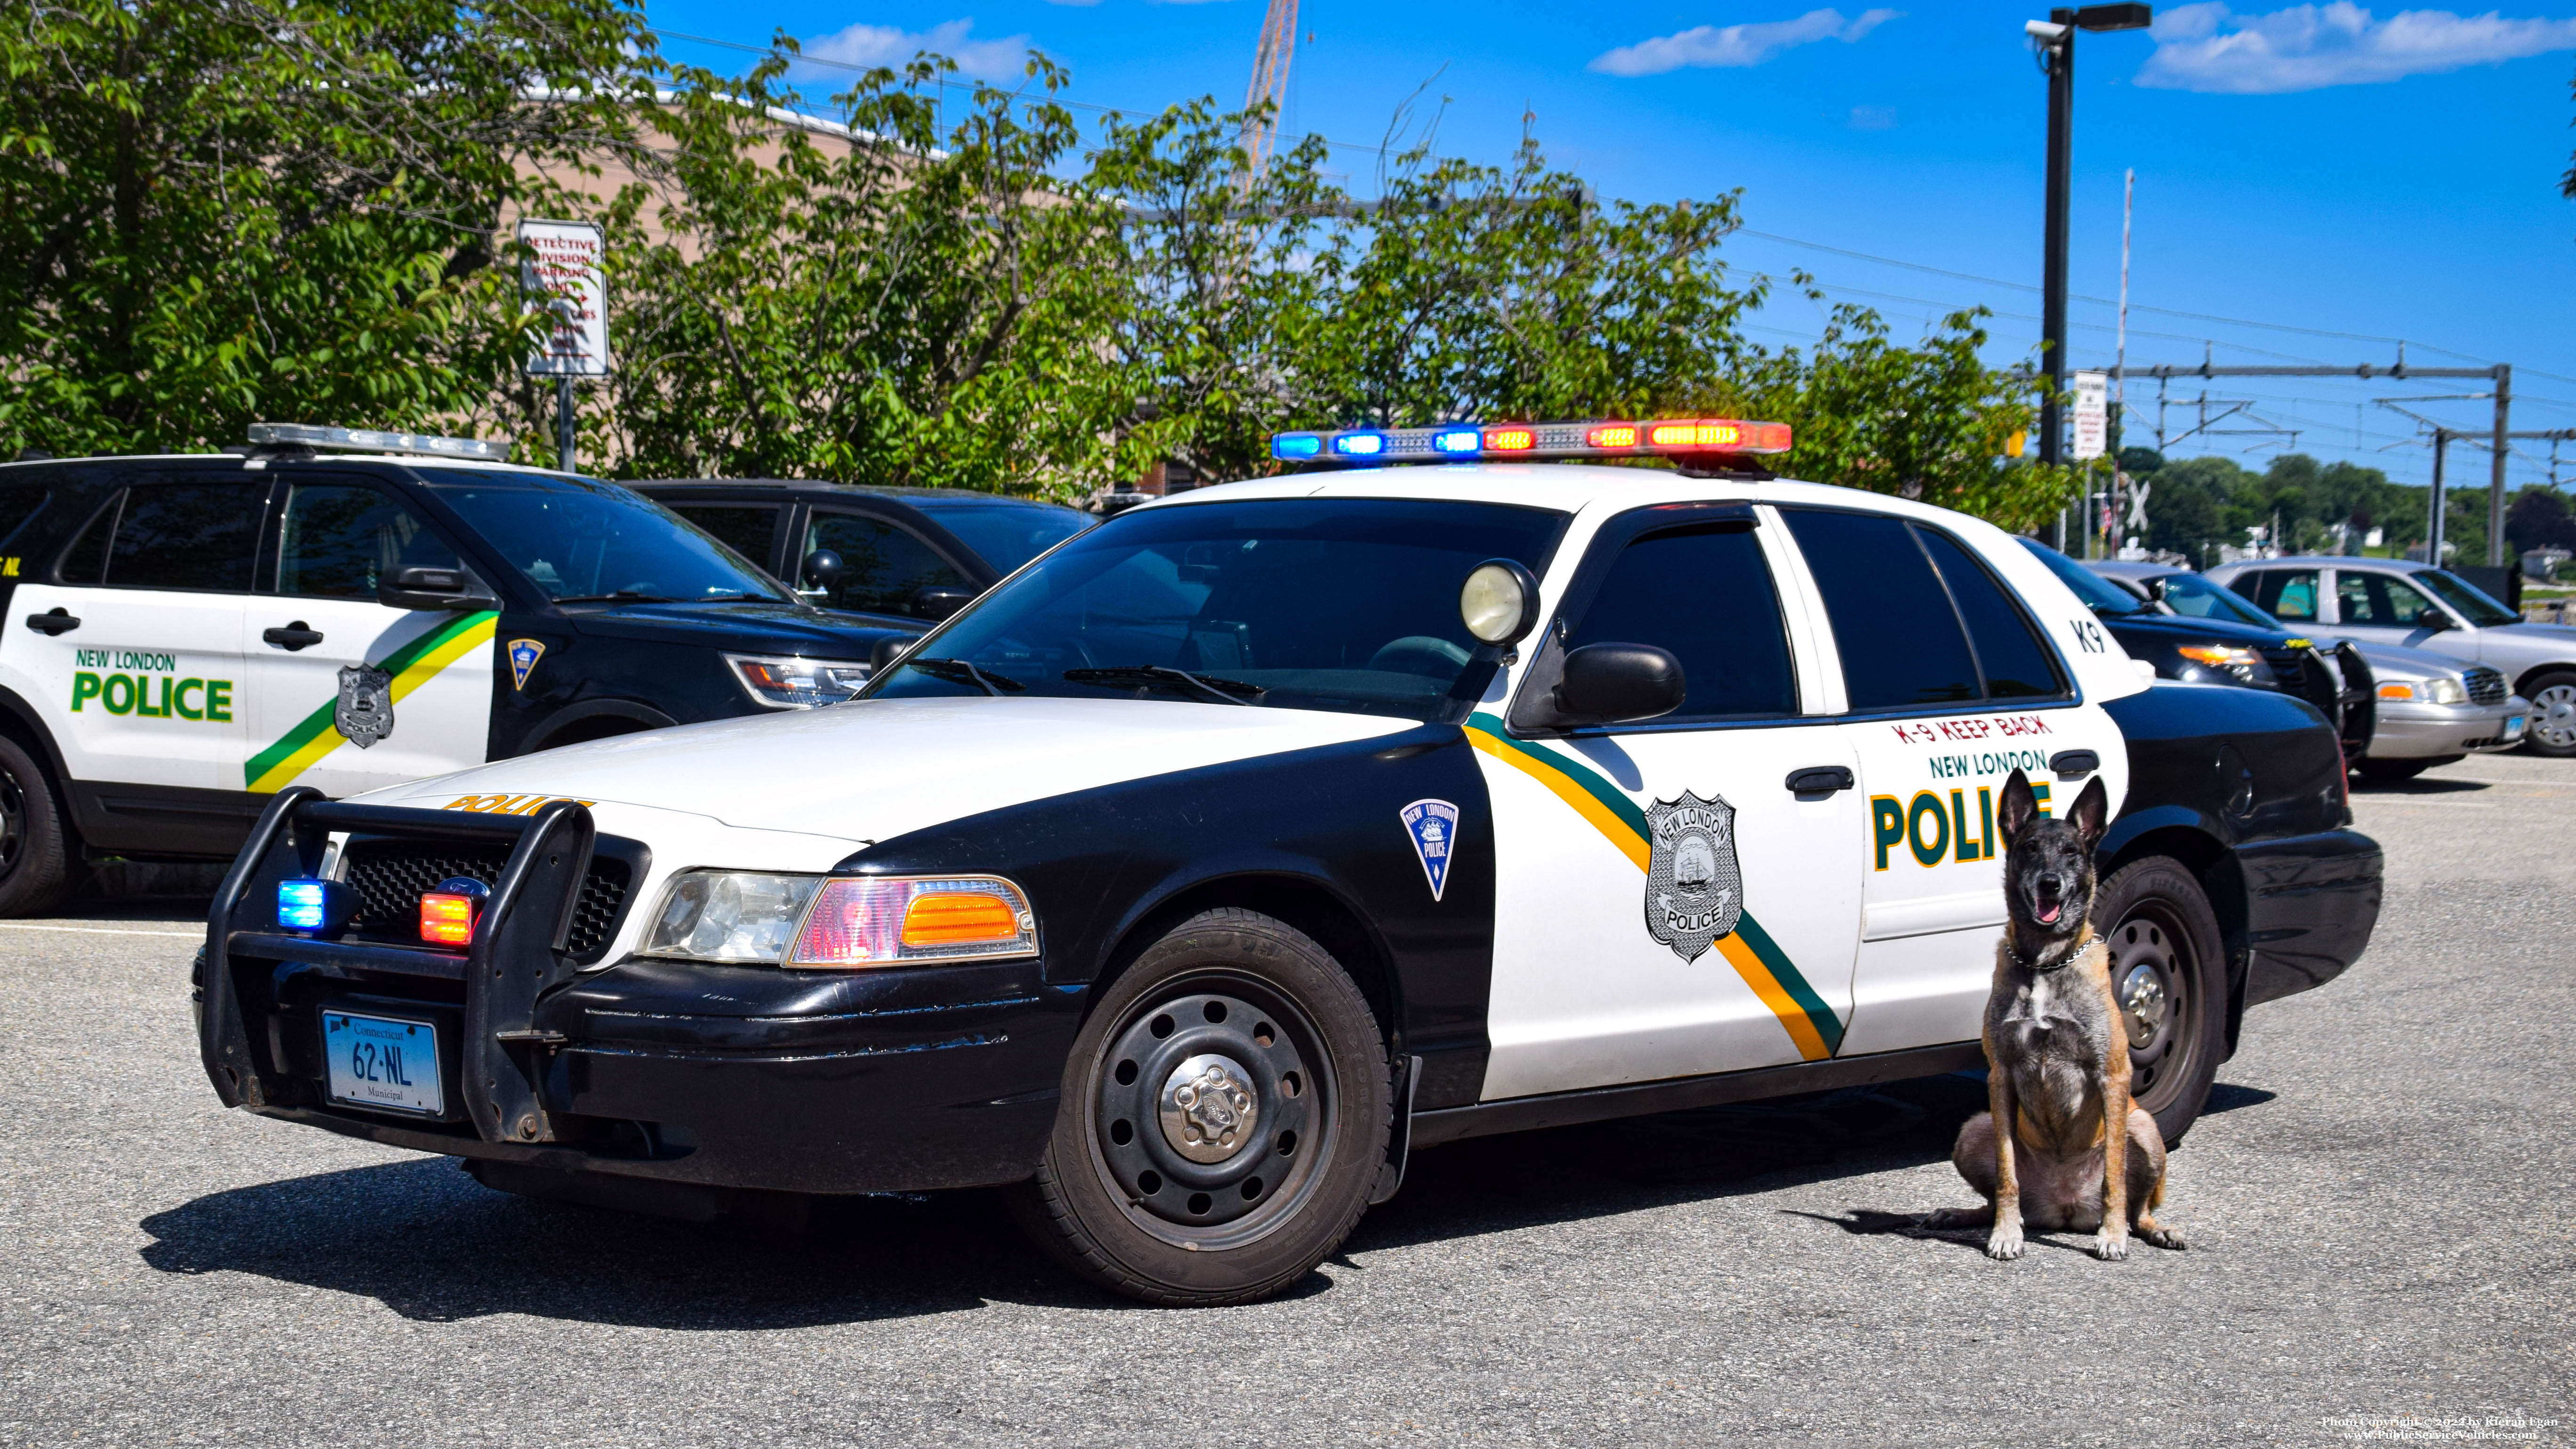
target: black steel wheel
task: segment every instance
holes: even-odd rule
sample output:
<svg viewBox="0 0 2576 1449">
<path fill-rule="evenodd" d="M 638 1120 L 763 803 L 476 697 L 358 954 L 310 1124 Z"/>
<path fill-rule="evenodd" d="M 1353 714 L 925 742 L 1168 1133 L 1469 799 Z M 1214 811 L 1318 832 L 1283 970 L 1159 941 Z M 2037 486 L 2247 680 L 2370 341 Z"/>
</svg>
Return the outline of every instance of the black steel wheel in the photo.
<svg viewBox="0 0 2576 1449">
<path fill-rule="evenodd" d="M 1183 1307 L 1245 1302 L 1275 1293 L 1306 1275 L 1342 1241 L 1364 1210 L 1385 1155 L 1391 1096 L 1383 1037 L 1363 996 L 1324 948 L 1284 923 L 1248 910 L 1220 909 L 1195 916 L 1156 941 L 1102 993 L 1070 1053 L 1056 1127 L 1034 1179 L 1013 1192 L 1015 1213 L 1042 1249 L 1082 1277 L 1144 1301 Z"/>
<path fill-rule="evenodd" d="M 2576 672 L 2561 671 L 2543 675 L 2529 681 L 2528 697 L 2532 707 L 2525 742 L 2526 748 L 2534 754 L 2557 758 L 2576 756 Z"/>
<path fill-rule="evenodd" d="M 2097 929 L 2107 947 L 2112 991 L 2129 1044 L 2132 1099 L 2154 1118 L 2168 1146 L 2178 1143 L 2203 1108 L 2223 1052 L 2226 1002 L 2222 946 L 2215 915 L 2193 873 L 2171 858 L 2149 857 L 2124 866 L 2103 883 L 2095 907 L 2095 920 L 2112 923 Z"/>
<path fill-rule="evenodd" d="M 0 916 L 21 916 L 53 909 L 69 891 L 67 835 L 49 776 L 18 742 L 0 736 Z"/>
</svg>

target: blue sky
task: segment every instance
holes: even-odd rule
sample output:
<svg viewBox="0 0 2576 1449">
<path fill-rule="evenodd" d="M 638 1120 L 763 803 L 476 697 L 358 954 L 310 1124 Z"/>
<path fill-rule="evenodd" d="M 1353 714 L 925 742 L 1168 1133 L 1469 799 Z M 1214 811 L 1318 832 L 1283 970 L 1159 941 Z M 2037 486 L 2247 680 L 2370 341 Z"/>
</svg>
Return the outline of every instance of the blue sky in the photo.
<svg viewBox="0 0 2576 1449">
<path fill-rule="evenodd" d="M 2105 300 L 2117 295 L 2122 170 L 2136 170 L 2130 363 L 2198 363 L 2208 342 L 2220 363 L 2393 361 L 2399 336 L 2416 365 L 2515 364 L 2516 428 L 2576 427 L 2576 206 L 2556 193 L 2575 141 L 2576 17 L 2527 8 L 2490 12 L 2264 4 L 2164 6 L 2155 31 L 2079 38 L 2072 290 Z M 1742 189 L 1746 232 L 1728 244 L 1734 266 L 1776 274 L 1802 266 L 1838 295 L 1879 307 L 1902 334 L 1951 307 L 1980 302 L 1997 311 L 1995 360 L 2024 356 L 2037 333 L 2045 84 L 2021 32 L 2044 6 L 1968 3 L 1836 10 L 1730 0 L 1608 0 L 1585 6 L 1303 0 L 1286 122 L 1339 142 L 1334 165 L 1366 196 L 1392 112 L 1426 82 L 1446 102 L 1437 149 L 1490 163 L 1508 156 L 1528 111 L 1552 156 L 1610 196 L 1659 201 Z M 650 0 L 650 20 L 666 30 L 759 44 L 783 29 L 819 53 L 872 62 L 930 45 L 1001 76 L 1032 46 L 1070 66 L 1076 100 L 1143 111 L 1206 92 L 1235 105 L 1247 86 L 1264 0 L 1051 4 L 1016 0 Z M 2254 468 L 2285 447 L 2384 466 L 2398 481 L 2422 481 L 2430 465 L 2413 423 L 2373 399 L 2485 390 L 2472 381 L 2223 380 L 2172 387 L 2167 415 L 2181 432 L 2200 392 L 2251 407 L 2175 453 L 2228 452 Z M 2078 301 L 2070 353 L 2078 366 L 2110 361 L 2113 308 Z M 1816 308 L 1794 297 L 1769 307 L 1753 336 L 1775 346 L 1813 337 Z M 2432 400 L 2412 407 L 2461 427 L 2484 422 L 2488 403 Z M 731 70 L 750 58 L 665 36 L 672 56 Z M 2131 438 L 2153 428 L 2155 384 L 2131 382 Z M 2549 444 L 2521 444 L 2515 480 L 2548 476 Z M 2455 456 L 2453 476 L 2485 477 L 2484 455 Z M 2558 473 L 2576 485 L 2576 443 Z"/>
</svg>

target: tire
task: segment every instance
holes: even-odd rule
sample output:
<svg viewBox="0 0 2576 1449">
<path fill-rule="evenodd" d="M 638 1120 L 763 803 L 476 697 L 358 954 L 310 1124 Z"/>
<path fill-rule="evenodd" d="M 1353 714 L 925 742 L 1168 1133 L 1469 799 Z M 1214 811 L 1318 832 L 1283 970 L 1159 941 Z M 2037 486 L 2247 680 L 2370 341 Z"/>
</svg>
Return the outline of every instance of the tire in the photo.
<svg viewBox="0 0 2576 1449">
<path fill-rule="evenodd" d="M 2226 993 L 2223 947 L 2214 912 L 2193 873 L 2172 858 L 2148 857 L 2123 866 L 2101 885 L 2094 919 L 2113 923 L 2100 931 L 2110 954 L 2111 981 L 2130 1039 L 2133 1101 L 2152 1115 L 2168 1146 L 2178 1145 L 2204 1106 L 2225 1047 Z"/>
<path fill-rule="evenodd" d="M 40 914 L 57 907 L 70 892 L 68 835 L 50 775 L 14 740 L 0 736 L 0 918 Z"/>
<path fill-rule="evenodd" d="M 1386 1155 L 1392 1096 L 1383 1032 L 1352 980 L 1320 945 L 1284 923 L 1251 911 L 1229 907 L 1202 913 L 1162 936 L 1104 990 L 1069 1053 L 1056 1124 L 1034 1179 L 1011 1190 L 1013 1214 L 1044 1252 L 1073 1273 L 1120 1294 L 1166 1306 L 1207 1306 L 1257 1301 L 1302 1279 L 1339 1246 L 1365 1210 Z"/>
<path fill-rule="evenodd" d="M 2553 758 L 2576 757 L 2576 672 L 2554 671 L 2529 680 L 2527 696 L 2533 708 L 2524 747 L 2533 754 Z"/>
</svg>

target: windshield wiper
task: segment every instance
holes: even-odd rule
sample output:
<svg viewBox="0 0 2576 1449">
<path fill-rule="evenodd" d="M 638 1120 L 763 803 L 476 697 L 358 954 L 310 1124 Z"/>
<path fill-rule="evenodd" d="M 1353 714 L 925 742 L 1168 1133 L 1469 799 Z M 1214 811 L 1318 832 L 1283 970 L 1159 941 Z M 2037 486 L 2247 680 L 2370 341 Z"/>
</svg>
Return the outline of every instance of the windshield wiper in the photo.
<svg viewBox="0 0 2576 1449">
<path fill-rule="evenodd" d="M 1267 692 L 1266 688 L 1246 682 L 1202 675 L 1168 666 L 1123 666 L 1119 667 L 1083 668 L 1063 671 L 1061 677 L 1070 682 L 1102 685 L 1163 683 L 1194 689 L 1219 702 L 1247 707 Z"/>
<path fill-rule="evenodd" d="M 589 596 L 569 596 L 557 598 L 551 601 L 558 604 L 635 602 L 678 602 L 670 597 L 625 590 L 621 590 L 609 594 Z"/>
<path fill-rule="evenodd" d="M 904 665 L 950 681 L 972 683 L 991 696 L 998 697 L 1005 692 L 1023 692 L 1027 686 L 1017 680 L 984 670 L 965 660 L 940 657 L 905 659 Z"/>
</svg>

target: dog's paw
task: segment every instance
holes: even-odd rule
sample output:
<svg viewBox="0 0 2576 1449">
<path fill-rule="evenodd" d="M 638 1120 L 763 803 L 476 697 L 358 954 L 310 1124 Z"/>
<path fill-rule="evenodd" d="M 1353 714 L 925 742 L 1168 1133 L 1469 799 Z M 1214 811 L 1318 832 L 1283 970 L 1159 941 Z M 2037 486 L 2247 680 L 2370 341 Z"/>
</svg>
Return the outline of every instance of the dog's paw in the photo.
<svg viewBox="0 0 2576 1449">
<path fill-rule="evenodd" d="M 2092 1251 L 2096 1258 L 2103 1261 L 2123 1261 L 2128 1257 L 2129 1239 L 2125 1232 L 2115 1233 L 2106 1229 L 2097 1234 Z"/>
<path fill-rule="evenodd" d="M 2025 1244 L 2023 1235 L 2018 1227 L 2008 1229 L 1999 1228 L 1991 1234 L 1985 1249 L 1987 1256 L 1997 1261 L 2013 1261 L 2023 1256 Z"/>
<path fill-rule="evenodd" d="M 2181 1230 L 2167 1227 L 2144 1231 L 2136 1235 L 2143 1241 L 2153 1246 L 2172 1251 L 2183 1251 L 2187 1247 Z"/>
</svg>

